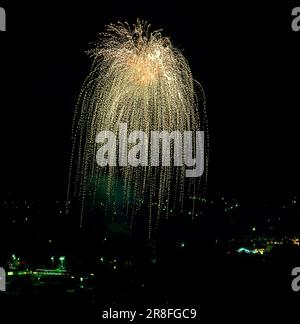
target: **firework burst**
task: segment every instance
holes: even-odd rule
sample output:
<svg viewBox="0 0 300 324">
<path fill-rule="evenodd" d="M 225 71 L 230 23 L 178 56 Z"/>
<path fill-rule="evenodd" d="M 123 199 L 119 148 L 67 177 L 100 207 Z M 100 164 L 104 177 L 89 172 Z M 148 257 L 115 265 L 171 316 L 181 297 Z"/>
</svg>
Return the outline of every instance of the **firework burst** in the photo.
<svg viewBox="0 0 300 324">
<path fill-rule="evenodd" d="M 124 208 L 127 212 L 127 221 L 131 227 L 134 222 L 134 218 L 141 209 L 146 209 L 149 237 L 162 216 L 169 217 L 169 211 L 175 208 L 178 201 L 183 204 L 184 192 L 194 196 L 198 189 L 199 179 L 192 179 L 186 184 L 184 167 L 161 167 L 139 166 L 115 167 L 109 166 L 100 168 L 96 163 L 95 158 L 98 146 L 95 140 L 97 134 L 104 130 L 112 131 L 116 134 L 121 123 L 127 123 L 128 132 L 140 130 L 148 134 L 152 131 L 195 131 L 200 130 L 200 123 L 205 115 L 205 106 L 204 95 L 201 85 L 194 81 L 188 64 L 181 52 L 173 46 L 169 38 L 163 37 L 160 31 L 149 32 L 149 24 L 138 21 L 132 28 L 127 24 L 118 23 L 109 25 L 94 48 L 87 53 L 93 58 L 92 67 L 82 89 L 75 114 L 73 126 L 73 137 L 74 141 L 70 169 L 70 177 L 68 195 L 72 193 L 80 197 L 82 202 L 81 225 L 83 221 L 84 207 L 88 197 L 93 199 L 95 204 L 98 204 L 96 192 L 100 185 L 105 182 L 107 198 L 105 204 L 111 207 L 114 203 L 112 199 L 117 181 L 123 180 L 122 188 Z M 201 106 L 204 114 L 200 119 L 195 85 L 200 91 L 201 99 Z M 113 215 L 113 207 L 106 210 Z"/>
</svg>

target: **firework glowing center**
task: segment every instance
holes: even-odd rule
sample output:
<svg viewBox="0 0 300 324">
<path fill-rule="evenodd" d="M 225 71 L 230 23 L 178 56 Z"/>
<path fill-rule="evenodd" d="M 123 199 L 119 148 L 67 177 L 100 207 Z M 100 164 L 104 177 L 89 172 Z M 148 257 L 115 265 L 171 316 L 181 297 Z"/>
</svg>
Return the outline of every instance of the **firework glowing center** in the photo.
<svg viewBox="0 0 300 324">
<path fill-rule="evenodd" d="M 173 46 L 169 38 L 162 36 L 160 31 L 149 32 L 149 25 L 138 20 L 136 25 L 132 27 L 127 24 L 118 23 L 109 25 L 97 44 L 88 54 L 94 59 L 91 70 L 83 86 L 75 114 L 73 126 L 73 136 L 74 140 L 70 170 L 69 195 L 73 193 L 81 198 L 83 210 L 87 200 L 93 200 L 95 206 L 100 203 L 97 197 L 97 189 L 105 183 L 107 196 L 106 203 L 109 207 L 105 210 L 113 215 L 113 193 L 116 189 L 116 182 L 123 181 L 123 193 L 124 207 L 128 216 L 126 221 L 132 227 L 134 223 L 134 217 L 142 210 L 148 209 L 148 231 L 150 236 L 163 214 L 167 217 L 178 201 L 183 204 L 184 190 L 189 195 L 196 195 L 199 183 L 199 179 L 186 184 L 184 167 L 165 168 L 161 167 L 152 168 L 143 166 L 122 168 L 108 166 L 100 168 L 96 165 L 95 156 L 100 144 L 95 140 L 98 133 L 105 130 L 117 134 L 120 123 L 127 123 L 128 132 L 141 130 L 148 135 L 151 131 L 170 132 L 199 131 L 204 117 L 199 114 L 198 100 L 195 87 L 201 91 L 203 114 L 205 114 L 205 106 L 204 95 L 201 85 L 194 81 L 188 64 L 181 52 Z M 170 149 L 172 159 L 174 160 L 174 150 Z M 82 225 L 84 212 L 82 211 L 81 223 Z M 118 158 L 125 158 L 119 153 Z"/>
<path fill-rule="evenodd" d="M 142 25 L 139 23 L 133 35 L 131 40 L 124 43 L 124 47 L 114 53 L 115 55 L 115 59 L 121 63 L 125 60 L 123 68 L 124 73 L 130 76 L 129 80 L 131 80 L 136 84 L 142 86 L 148 86 L 153 83 L 158 82 L 159 78 L 163 76 L 168 77 L 165 70 L 168 66 L 166 62 L 170 61 L 169 54 L 169 48 L 165 43 L 157 40 L 161 40 L 163 39 L 154 34 L 146 35 Z"/>
<path fill-rule="evenodd" d="M 162 68 L 161 69 L 162 64 L 159 60 L 159 57 L 155 57 L 150 54 L 149 53 L 146 57 L 133 54 L 131 59 L 130 57 L 128 61 L 128 66 L 132 73 L 132 80 L 135 84 L 143 86 L 147 86 L 153 82 L 157 82 L 157 81 L 160 76 Z M 159 51 L 158 52 L 159 55 Z"/>
</svg>

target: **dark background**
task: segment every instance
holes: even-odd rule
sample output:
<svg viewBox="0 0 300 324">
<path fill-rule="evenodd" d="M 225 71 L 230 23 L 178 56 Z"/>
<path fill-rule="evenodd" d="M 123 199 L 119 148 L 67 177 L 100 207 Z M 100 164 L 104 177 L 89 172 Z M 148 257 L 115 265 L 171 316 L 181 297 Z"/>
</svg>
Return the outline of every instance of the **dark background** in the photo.
<svg viewBox="0 0 300 324">
<path fill-rule="evenodd" d="M 279 204 L 269 212 L 276 218 L 281 215 L 280 199 L 286 195 L 299 194 L 300 167 L 299 140 L 300 32 L 294 33 L 291 28 L 291 12 L 300 2 L 275 4 L 263 7 L 261 3 L 246 5 L 221 5 L 210 1 L 162 2 L 88 1 L 65 4 L 51 2 L 18 4 L 11 1 L 0 1 L 7 13 L 7 32 L 0 33 L 0 37 L 1 181 L 1 199 L 15 201 L 63 201 L 66 195 L 71 139 L 71 127 L 75 104 L 82 84 L 92 62 L 85 53 L 108 23 L 122 21 L 133 23 L 139 18 L 149 21 L 155 29 L 163 28 L 163 35 L 169 36 L 175 45 L 181 49 L 189 62 L 195 79 L 202 83 L 207 96 L 210 149 L 208 191 L 212 193 L 230 193 L 248 202 L 239 214 L 244 216 L 234 229 L 243 237 L 252 228 L 251 224 L 259 225 L 265 215 L 256 210 L 255 200 L 267 197 Z M 147 305 L 147 298 L 151 295 L 161 308 L 164 288 L 171 297 L 176 296 L 181 306 L 183 301 L 190 307 L 198 301 L 203 310 L 222 319 L 224 314 L 229 318 L 240 309 L 244 319 L 257 316 L 264 307 L 267 319 L 270 311 L 275 319 L 281 310 L 284 316 L 300 303 L 290 288 L 290 270 L 299 263 L 299 250 L 296 260 L 287 253 L 284 245 L 282 252 L 263 259 L 230 258 L 216 247 L 210 245 L 220 232 L 231 238 L 230 226 L 222 226 L 232 220 L 229 215 L 215 212 L 214 205 L 202 223 L 193 226 L 187 237 L 197 237 L 196 245 L 187 240 L 187 252 L 169 249 L 162 257 L 155 274 L 134 266 L 134 284 L 145 277 L 148 291 L 126 289 L 133 300 Z M 48 241 L 47 235 L 54 240 L 60 256 L 69 249 L 88 270 L 86 258 L 93 253 L 104 253 L 103 245 L 94 244 L 94 236 L 77 233 L 78 221 L 75 229 L 67 224 L 57 226 L 55 212 L 43 202 L 42 215 L 35 225 L 26 232 L 22 222 L 2 228 L 0 250 L 2 254 L 7 242 L 9 254 L 18 243 L 32 259 L 35 254 L 47 258 L 41 242 Z M 57 318 L 61 304 L 68 319 L 71 313 L 77 320 L 77 311 L 84 311 L 86 295 L 65 307 L 64 295 L 57 294 L 39 303 L 40 295 L 29 300 L 25 294 L 23 309 L 29 313 L 31 308 L 42 306 L 40 312 Z M 99 271 L 98 277 L 101 297 L 103 280 L 109 289 L 106 298 L 110 306 L 117 295 L 113 289 L 122 291 L 129 277 L 120 272 L 119 278 Z M 299 227 L 298 204 L 284 221 L 296 231 Z M 95 241 L 102 237 L 98 227 L 94 226 Z M 122 252 L 123 240 L 116 243 L 118 253 Z M 174 224 L 179 232 L 185 232 L 183 226 Z M 284 232 L 285 227 L 280 223 L 279 230 Z M 24 244 L 27 234 L 29 245 Z M 223 312 L 217 310 L 223 305 Z M 23 303 L 21 298 L 17 308 Z M 70 221 L 64 217 L 62 222 Z M 165 240 L 171 240 L 171 234 Z"/>
<path fill-rule="evenodd" d="M 0 3 L 7 10 L 7 32 L 0 35 L 1 60 L 1 131 L 2 157 L 1 180 L 3 194 L 11 193 L 22 198 L 65 198 L 69 154 L 71 143 L 71 125 L 74 108 L 82 83 L 89 70 L 91 62 L 85 53 L 98 38 L 98 33 L 103 31 L 106 24 L 120 20 L 134 23 L 137 17 L 149 21 L 155 30 L 163 27 L 163 34 L 169 36 L 175 45 L 181 49 L 189 62 L 195 79 L 201 82 L 206 92 L 207 97 L 210 140 L 209 191 L 236 192 L 242 195 L 254 197 L 261 195 L 278 195 L 299 190 L 300 168 L 298 149 L 299 127 L 299 53 L 300 34 L 291 30 L 291 11 L 295 4 L 273 4 L 265 9 L 261 5 L 223 6 L 202 1 L 200 5 L 190 1 L 169 3 L 160 1 L 142 2 L 109 1 L 105 2 L 86 1 L 72 4 L 64 7 L 60 4 L 11 4 Z"/>
</svg>

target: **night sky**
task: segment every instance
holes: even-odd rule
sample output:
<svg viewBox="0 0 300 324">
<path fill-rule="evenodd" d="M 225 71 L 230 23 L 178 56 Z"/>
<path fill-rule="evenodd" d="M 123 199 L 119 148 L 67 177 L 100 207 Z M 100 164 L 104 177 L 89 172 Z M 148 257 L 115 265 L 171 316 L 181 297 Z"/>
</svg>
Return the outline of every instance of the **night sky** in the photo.
<svg viewBox="0 0 300 324">
<path fill-rule="evenodd" d="M 105 2 L 85 1 L 80 4 L 74 3 L 66 8 L 56 4 L 17 5 L 0 3 L 7 11 L 7 33 L 0 33 L 1 111 L 1 162 L 2 196 L 10 193 L 23 199 L 52 198 L 65 199 L 71 141 L 71 126 L 74 107 L 82 84 L 92 62 L 85 53 L 108 23 L 122 21 L 133 23 L 139 18 L 150 22 L 154 29 L 163 29 L 163 34 L 170 37 L 174 44 L 181 49 L 189 62 L 195 79 L 201 82 L 207 95 L 210 140 L 209 191 L 233 192 L 252 197 L 260 195 L 299 191 L 300 173 L 299 142 L 300 134 L 299 120 L 300 88 L 300 32 L 296 33 L 291 30 L 291 12 L 293 4 L 272 5 L 266 9 L 259 5 L 227 7 L 212 5 L 210 1 L 202 1 L 200 6 L 193 1 L 185 1 L 180 3 L 157 1 L 145 2 L 109 1 Z"/>
</svg>

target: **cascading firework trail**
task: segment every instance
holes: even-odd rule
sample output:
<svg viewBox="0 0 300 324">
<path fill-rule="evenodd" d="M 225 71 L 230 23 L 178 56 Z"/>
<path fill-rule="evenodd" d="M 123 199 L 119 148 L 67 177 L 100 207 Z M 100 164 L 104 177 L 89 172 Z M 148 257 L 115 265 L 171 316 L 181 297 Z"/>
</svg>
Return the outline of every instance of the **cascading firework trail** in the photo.
<svg viewBox="0 0 300 324">
<path fill-rule="evenodd" d="M 199 188 L 199 178 L 185 179 L 185 168 L 181 166 L 164 167 L 140 166 L 135 167 L 131 166 L 121 167 L 112 166 L 98 167 L 95 157 L 99 146 L 95 140 L 98 133 L 104 130 L 118 134 L 120 123 L 127 123 L 128 132 L 143 130 L 147 135 L 152 131 L 200 131 L 200 120 L 202 128 L 207 126 L 205 122 L 205 102 L 204 93 L 200 84 L 194 81 L 188 64 L 181 52 L 173 46 L 169 38 L 163 37 L 160 31 L 150 32 L 148 23 L 138 21 L 132 28 L 126 23 L 110 24 L 93 50 L 87 52 L 93 59 L 92 69 L 83 86 L 75 113 L 73 125 L 73 147 L 70 168 L 68 199 L 73 195 L 80 197 L 82 206 L 81 217 L 81 226 L 87 200 L 93 200 L 96 206 L 101 203 L 96 197 L 99 186 L 105 187 L 107 212 L 113 215 L 114 195 L 118 183 L 122 181 L 122 198 L 126 212 L 128 225 L 132 226 L 136 215 L 142 210 L 147 214 L 148 232 L 149 238 L 163 215 L 167 218 L 179 203 L 183 204 L 185 194 L 193 197 Z M 203 114 L 200 116 L 195 86 L 200 91 Z M 205 172 L 207 176 L 207 152 L 206 150 Z M 174 148 L 170 155 L 174 160 Z M 208 142 L 208 134 L 206 134 L 206 147 Z"/>
</svg>

